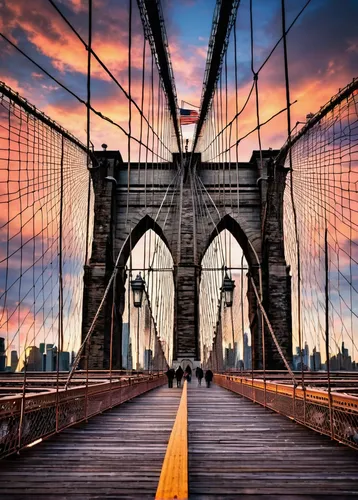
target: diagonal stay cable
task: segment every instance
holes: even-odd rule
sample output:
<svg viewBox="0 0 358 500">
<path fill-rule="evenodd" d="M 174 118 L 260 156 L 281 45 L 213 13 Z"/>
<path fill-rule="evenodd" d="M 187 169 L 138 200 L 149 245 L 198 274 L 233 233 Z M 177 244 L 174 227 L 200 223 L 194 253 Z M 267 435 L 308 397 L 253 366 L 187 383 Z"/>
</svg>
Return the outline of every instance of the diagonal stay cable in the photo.
<svg viewBox="0 0 358 500">
<path fill-rule="evenodd" d="M 91 53 L 96 60 L 107 74 L 120 89 L 128 100 L 133 104 L 138 111 L 140 115 L 145 121 L 153 133 L 169 153 L 170 151 L 163 142 L 154 129 L 145 115 L 143 111 L 138 105 L 134 99 L 128 93 L 117 79 L 92 48 L 89 48 L 86 42 L 77 31 L 66 17 L 57 6 L 53 0 L 47 0 L 54 8 L 68 26 L 84 46 L 86 50 L 90 50 Z"/>
<path fill-rule="evenodd" d="M 46 70 L 15 44 L 7 37 L 2 33 L 0 33 L 0 36 L 10 44 L 14 48 L 19 52 L 33 64 L 41 71 L 58 85 L 71 95 L 78 101 L 82 104 L 87 107 L 87 103 L 65 85 L 61 83 L 58 79 L 53 76 Z M 123 132 L 126 137 L 130 137 L 128 133 L 121 125 L 114 121 L 110 118 L 104 115 L 99 111 L 95 109 L 91 104 L 89 107 L 93 113 L 94 113 L 102 119 L 110 123 L 118 128 Z M 150 147 L 145 144 L 140 142 L 141 141 L 132 135 L 131 139 L 139 144 L 141 144 L 149 150 L 153 155 L 155 154 Z M 163 157 L 159 157 L 164 161 L 167 161 L 167 159 Z"/>
<path fill-rule="evenodd" d="M 311 0 L 307 0 L 306 4 L 302 8 L 298 13 L 289 26 L 285 32 L 277 41 L 266 58 L 256 73 L 257 77 L 259 74 L 270 59 L 273 54 L 281 42 L 284 38 L 290 31 L 293 27 L 311 2 Z M 235 115 L 231 121 L 217 134 L 211 142 L 208 147 L 205 148 L 203 152 L 205 152 L 208 148 L 224 131 L 228 127 L 240 116 L 246 107 L 250 99 L 255 86 L 255 81 L 253 81 L 242 109 L 237 113 Z"/>
<path fill-rule="evenodd" d="M 236 141 L 223 151 L 215 156 L 207 160 L 207 162 L 211 162 L 212 161 L 219 156 L 224 154 L 226 153 L 236 146 L 243 140 L 262 127 L 266 125 L 278 116 L 284 112 L 287 111 L 287 107 L 286 107 L 281 109 L 281 110 L 274 114 L 264 122 L 260 123 L 244 135 L 242 136 Z M 291 106 L 297 103 L 299 101 L 295 100 L 289 105 Z"/>
</svg>

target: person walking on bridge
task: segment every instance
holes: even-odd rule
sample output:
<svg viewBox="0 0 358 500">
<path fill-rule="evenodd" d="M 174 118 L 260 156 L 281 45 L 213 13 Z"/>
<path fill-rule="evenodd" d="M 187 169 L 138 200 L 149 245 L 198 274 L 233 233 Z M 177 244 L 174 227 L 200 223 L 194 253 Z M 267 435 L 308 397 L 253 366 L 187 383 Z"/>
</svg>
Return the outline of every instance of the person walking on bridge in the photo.
<svg viewBox="0 0 358 500">
<path fill-rule="evenodd" d="M 168 388 L 173 388 L 173 380 L 175 376 L 175 372 L 173 368 L 169 368 L 165 374 L 167 376 L 168 382 Z"/>
<path fill-rule="evenodd" d="M 190 365 L 188 364 L 185 370 L 185 371 L 187 374 L 187 380 L 189 384 L 191 382 L 191 378 L 192 372 Z"/>
<path fill-rule="evenodd" d="M 201 367 L 197 367 L 196 372 L 196 376 L 198 380 L 198 385 L 201 385 L 202 378 L 204 377 L 204 373 Z"/>
<path fill-rule="evenodd" d="M 181 366 L 179 364 L 179 366 L 175 373 L 176 378 L 177 382 L 177 387 L 181 388 L 181 381 L 183 377 L 184 373 L 184 372 Z"/>
<path fill-rule="evenodd" d="M 213 372 L 209 369 L 210 370 L 206 370 L 205 377 L 207 388 L 210 388 L 210 384 L 213 379 Z"/>
</svg>

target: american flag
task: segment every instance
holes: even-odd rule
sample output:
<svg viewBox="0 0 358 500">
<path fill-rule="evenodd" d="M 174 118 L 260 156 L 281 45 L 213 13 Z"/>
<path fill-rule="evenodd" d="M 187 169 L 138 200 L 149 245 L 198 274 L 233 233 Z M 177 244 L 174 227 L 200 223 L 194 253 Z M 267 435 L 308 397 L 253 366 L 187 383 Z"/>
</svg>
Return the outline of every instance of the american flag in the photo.
<svg viewBox="0 0 358 500">
<path fill-rule="evenodd" d="M 180 108 L 180 124 L 183 125 L 195 124 L 198 121 L 199 115 L 198 111 L 187 109 Z"/>
</svg>

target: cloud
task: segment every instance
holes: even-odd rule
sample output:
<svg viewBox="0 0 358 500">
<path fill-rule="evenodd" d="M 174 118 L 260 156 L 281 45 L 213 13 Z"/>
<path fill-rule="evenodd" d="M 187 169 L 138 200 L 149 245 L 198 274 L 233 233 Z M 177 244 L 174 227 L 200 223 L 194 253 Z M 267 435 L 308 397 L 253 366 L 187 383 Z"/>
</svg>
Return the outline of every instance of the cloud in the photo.
<svg viewBox="0 0 358 500">
<path fill-rule="evenodd" d="M 15 3 L 6 5 L 2 15 L 6 34 L 12 36 L 18 41 L 25 35 L 27 41 L 31 43 L 39 53 L 50 59 L 53 67 L 61 73 L 72 72 L 87 74 L 87 52 L 84 46 L 56 13 L 49 3 L 44 0 L 37 0 L 29 11 L 27 0 L 19 0 Z M 98 21 L 94 21 L 93 48 L 103 61 L 116 76 L 126 77 L 128 62 L 128 13 L 126 8 L 117 4 L 111 10 L 111 16 L 101 17 Z M 138 12 L 134 11 L 132 50 L 132 68 L 141 68 L 143 36 Z M 82 13 L 83 9 L 81 1 L 71 2 L 75 12 L 68 16 L 85 40 L 86 18 Z M 93 58 L 92 63 L 92 77 L 107 80 L 108 76 Z"/>
</svg>

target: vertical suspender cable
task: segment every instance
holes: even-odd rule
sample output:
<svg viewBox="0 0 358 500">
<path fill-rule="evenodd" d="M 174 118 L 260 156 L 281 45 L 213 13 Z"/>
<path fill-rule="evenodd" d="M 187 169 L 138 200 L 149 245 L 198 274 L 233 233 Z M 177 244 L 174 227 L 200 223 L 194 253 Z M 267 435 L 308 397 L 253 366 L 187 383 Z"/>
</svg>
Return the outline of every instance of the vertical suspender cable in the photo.
<svg viewBox="0 0 358 500">
<path fill-rule="evenodd" d="M 240 282 L 240 296 L 241 302 L 240 300 L 241 317 L 242 337 L 243 353 L 243 357 L 245 360 L 244 355 L 244 328 L 245 330 L 244 321 L 244 305 L 243 288 L 244 282 L 243 273 L 244 255 L 242 252 L 241 261 Z M 244 369 L 246 370 L 247 368 L 244 362 Z"/>
<path fill-rule="evenodd" d="M 22 438 L 22 434 L 23 424 L 25 409 L 26 387 L 27 369 L 28 359 L 27 361 L 26 345 L 24 348 L 24 369 L 23 382 L 22 393 L 21 404 L 20 415 L 18 431 L 18 437 L 17 452 L 19 453 L 20 447 L 21 449 Z"/>
<path fill-rule="evenodd" d="M 129 96 L 128 103 L 128 139 L 127 144 L 128 152 L 127 150 L 128 157 L 127 180 L 127 195 L 126 218 L 126 223 L 128 220 L 129 203 L 130 187 L 130 172 L 131 150 L 131 120 L 132 116 L 131 85 L 131 53 L 132 31 L 132 0 L 129 0 L 129 15 L 128 46 L 128 92 Z"/>
<path fill-rule="evenodd" d="M 292 155 L 291 144 L 291 125 L 290 102 L 290 92 L 288 66 L 287 41 L 285 7 L 285 0 L 281 0 L 282 26 L 282 34 L 284 54 L 285 85 L 286 89 L 287 126 L 288 138 L 289 167 L 290 169 L 290 195 L 294 220 L 294 224 L 297 253 L 297 272 L 298 276 L 297 285 L 297 296 L 298 336 L 300 355 L 302 388 L 304 389 L 304 372 L 303 368 L 302 345 L 301 316 L 301 271 L 300 248 L 300 244 L 298 230 L 297 214 L 294 196 L 293 181 Z"/>
<path fill-rule="evenodd" d="M 60 356 L 63 350 L 63 258 L 62 254 L 63 236 L 63 209 L 64 187 L 64 138 L 62 135 L 61 146 L 60 175 L 60 206 L 59 229 L 59 270 L 59 310 L 58 333 L 58 350 L 57 355 L 56 378 L 56 432 L 58 432 L 59 424 L 59 382 L 60 360 Z"/>
<path fill-rule="evenodd" d="M 237 46 L 236 27 L 236 23 L 237 19 L 235 17 L 234 32 L 234 56 L 235 60 L 234 64 L 235 78 L 235 111 L 236 115 L 235 124 L 235 130 L 236 134 L 235 138 L 236 148 L 236 175 L 237 197 L 237 213 L 239 214 L 240 211 L 239 206 L 239 202 L 240 198 L 239 193 L 239 179 L 238 156 L 238 151 L 239 145 L 238 141 L 239 135 L 239 121 L 237 116 L 238 114 L 238 88 L 237 65 Z"/>
<path fill-rule="evenodd" d="M 328 386 L 329 416 L 330 414 L 330 428 L 331 438 L 334 438 L 333 411 L 332 405 L 331 384 L 330 376 L 329 337 L 329 277 L 328 240 L 328 236 L 327 221 L 326 219 L 325 238 L 325 340 L 326 362 L 327 366 Z"/>
<path fill-rule="evenodd" d="M 87 109 L 86 120 L 86 137 L 87 159 L 87 168 L 89 173 L 89 169 L 91 161 L 89 152 L 91 143 L 90 140 L 90 130 L 91 96 L 91 67 L 92 45 L 92 0 L 88 0 L 88 25 L 87 66 L 87 100 L 86 105 Z M 88 189 L 87 210 L 86 233 L 85 261 L 86 266 L 88 261 L 89 245 L 89 231 L 90 215 L 91 193 L 91 176 L 88 172 Z"/>
<path fill-rule="evenodd" d="M 91 95 L 91 66 L 92 44 L 92 0 L 89 0 L 88 5 L 88 44 L 87 49 L 88 53 L 87 66 L 87 133 L 87 167 L 90 167 L 90 158 L 89 154 L 90 146 L 90 117 Z M 90 339 L 89 337 L 86 347 L 85 355 L 86 357 L 86 380 L 85 403 L 85 412 L 84 417 L 87 418 L 88 406 L 88 378 L 90 346 Z M 86 243 L 86 265 L 88 260 L 89 229 L 90 209 L 91 185 L 91 176 L 89 175 L 87 210 L 87 220 Z"/>
<path fill-rule="evenodd" d="M 113 281 L 112 298 L 111 318 L 110 341 L 110 357 L 109 361 L 110 379 L 110 407 L 112 407 L 112 381 L 113 359 L 113 347 L 114 329 L 115 317 L 116 291 L 117 268 L 116 267 Z M 120 345 L 120 350 L 122 350 L 122 345 Z M 122 339 L 121 335 L 119 338 Z M 122 352 L 121 355 L 122 358 Z M 120 367 L 121 369 L 121 364 Z"/>
<path fill-rule="evenodd" d="M 131 343 L 131 293 L 132 269 L 133 268 L 132 261 L 132 230 L 130 227 L 129 238 L 130 253 L 129 258 L 129 267 L 128 288 L 128 324 L 129 340 L 128 345 L 132 344 Z M 131 357 L 132 361 L 132 365 L 131 369 L 133 370 L 133 354 Z M 128 358 L 129 356 L 129 349 L 128 351 Z"/>
<path fill-rule="evenodd" d="M 258 75 L 254 69 L 254 41 L 253 18 L 253 0 L 250 0 L 250 29 L 251 51 L 251 69 L 253 76 L 255 90 L 256 100 L 256 108 L 257 130 L 259 148 L 260 160 L 260 168 L 262 172 L 263 164 L 261 137 L 260 127 L 259 104 L 258 77 Z M 262 357 L 263 373 L 265 388 L 265 398 L 266 396 L 266 376 L 265 372 L 266 368 L 266 357 L 265 334 L 265 330 L 263 314 L 260 309 L 259 313 L 261 334 L 262 352 Z M 261 304 L 263 300 L 263 296 L 262 283 L 260 283 L 260 298 Z"/>
<path fill-rule="evenodd" d="M 141 110 L 144 110 L 144 99 L 145 77 L 145 73 L 146 51 L 146 36 L 144 35 L 143 51 L 142 56 L 143 60 L 142 65 L 142 78 L 141 101 Z M 138 163 L 138 184 L 140 184 L 140 179 L 141 177 L 140 172 L 141 164 L 140 166 L 141 160 L 142 141 L 143 137 L 143 116 L 141 113 L 140 124 L 140 140 L 139 144 Z"/>
</svg>

